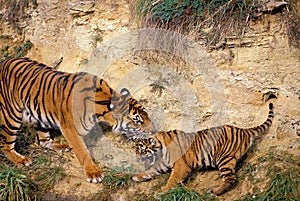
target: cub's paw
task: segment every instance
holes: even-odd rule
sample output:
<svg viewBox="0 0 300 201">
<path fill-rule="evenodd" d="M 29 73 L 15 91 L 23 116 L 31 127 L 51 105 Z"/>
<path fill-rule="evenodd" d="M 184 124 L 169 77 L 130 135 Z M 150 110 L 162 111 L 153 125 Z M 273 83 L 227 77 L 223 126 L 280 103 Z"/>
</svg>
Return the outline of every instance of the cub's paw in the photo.
<svg viewBox="0 0 300 201">
<path fill-rule="evenodd" d="M 133 182 L 134 181 L 139 182 L 151 180 L 153 178 L 151 176 L 143 174 L 138 174 L 132 177 Z"/>
<path fill-rule="evenodd" d="M 104 177 L 104 174 L 100 171 L 95 171 L 93 172 L 86 172 L 87 182 L 92 183 L 98 183 L 102 181 Z"/>
<path fill-rule="evenodd" d="M 216 196 L 222 194 L 223 190 L 221 187 L 222 186 L 216 185 L 218 186 L 215 186 L 208 190 L 208 193 L 212 194 L 210 195 L 212 196 Z"/>
<path fill-rule="evenodd" d="M 138 175 L 134 176 L 133 175 L 132 180 L 138 182 L 142 181 L 138 176 Z"/>
</svg>

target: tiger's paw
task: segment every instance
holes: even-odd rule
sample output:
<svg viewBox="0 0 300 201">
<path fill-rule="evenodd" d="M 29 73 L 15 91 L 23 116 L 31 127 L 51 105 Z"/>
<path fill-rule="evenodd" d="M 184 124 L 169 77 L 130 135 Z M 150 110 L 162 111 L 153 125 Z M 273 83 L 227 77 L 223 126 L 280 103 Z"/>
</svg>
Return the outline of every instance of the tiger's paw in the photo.
<svg viewBox="0 0 300 201">
<path fill-rule="evenodd" d="M 142 174 L 138 174 L 132 177 L 133 182 L 134 181 L 139 182 L 146 181 L 152 179 L 152 177 L 148 175 Z"/>
<path fill-rule="evenodd" d="M 71 147 L 70 147 L 66 144 L 54 143 L 53 148 L 53 150 L 57 151 L 59 153 L 68 152 L 72 150 Z"/>
<path fill-rule="evenodd" d="M 21 158 L 23 159 L 20 159 L 16 162 L 15 163 L 18 168 L 20 168 L 25 166 L 29 166 L 33 163 L 32 162 L 29 158 L 25 157 Z"/>
<path fill-rule="evenodd" d="M 55 151 L 59 153 L 68 152 L 72 149 L 69 146 L 69 145 L 61 143 L 56 142 L 52 139 L 48 138 L 44 140 L 42 139 L 40 139 L 39 144 L 41 147 L 50 149 Z"/>
<path fill-rule="evenodd" d="M 33 163 L 32 162 L 29 158 L 22 155 L 18 153 L 14 150 L 10 150 L 12 151 L 6 153 L 6 157 L 11 161 L 19 168 L 23 167 L 24 166 L 29 166 Z"/>
<path fill-rule="evenodd" d="M 234 175 L 230 177 L 227 177 L 223 183 L 219 185 L 217 185 L 213 187 L 209 190 L 209 193 L 213 196 L 221 195 L 222 194 L 232 189 L 237 183 L 237 181 Z"/>
<path fill-rule="evenodd" d="M 215 186 L 208 190 L 208 193 L 212 194 L 211 195 L 211 196 L 215 196 L 219 195 L 223 193 L 223 188 L 221 186 L 217 185 L 218 186 Z"/>
<path fill-rule="evenodd" d="M 99 169 L 98 171 L 88 172 L 86 172 L 87 182 L 92 183 L 99 183 L 103 180 L 104 176 L 104 175 Z"/>
</svg>

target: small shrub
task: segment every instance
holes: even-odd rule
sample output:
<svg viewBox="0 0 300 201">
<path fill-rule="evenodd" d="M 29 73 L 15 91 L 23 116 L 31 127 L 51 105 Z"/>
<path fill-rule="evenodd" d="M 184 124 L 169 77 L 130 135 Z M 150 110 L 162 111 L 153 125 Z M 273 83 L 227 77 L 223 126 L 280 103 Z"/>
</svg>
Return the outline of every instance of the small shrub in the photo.
<svg viewBox="0 0 300 201">
<path fill-rule="evenodd" d="M 29 40 L 25 40 L 27 41 L 24 41 L 20 44 L 14 47 L 5 46 L 5 47 L 0 50 L 0 62 L 6 59 L 14 57 L 21 57 L 25 56 L 28 52 L 33 46 L 33 45 Z"/>
<path fill-rule="evenodd" d="M 33 197 L 31 191 L 35 189 L 35 186 L 31 179 L 26 176 L 26 175 L 22 174 L 21 170 L 15 167 L 10 167 L 5 165 L 1 165 L 0 168 L 0 196 L 1 200 L 12 201 L 28 201 L 35 200 L 35 199 L 34 195 Z"/>
<path fill-rule="evenodd" d="M 186 0 L 166 0 L 162 1 L 148 0 L 147 1 L 137 0 L 133 9 L 135 15 L 143 27 L 153 27 L 174 30 L 184 34 L 192 32 L 197 32 L 200 37 L 206 38 L 207 45 L 211 46 L 215 45 L 225 39 L 226 36 L 237 34 L 240 35 L 244 32 L 250 19 L 257 19 L 257 11 L 260 6 L 257 0 L 237 0 L 233 1 L 223 0 L 215 0 L 211 1 L 193 0 L 194 1 Z"/>
<path fill-rule="evenodd" d="M 32 45 L 32 43 L 28 40 L 27 40 L 23 42 L 19 47 L 15 48 L 15 53 L 16 57 L 21 57 L 27 54 L 27 52 L 31 49 Z"/>
</svg>

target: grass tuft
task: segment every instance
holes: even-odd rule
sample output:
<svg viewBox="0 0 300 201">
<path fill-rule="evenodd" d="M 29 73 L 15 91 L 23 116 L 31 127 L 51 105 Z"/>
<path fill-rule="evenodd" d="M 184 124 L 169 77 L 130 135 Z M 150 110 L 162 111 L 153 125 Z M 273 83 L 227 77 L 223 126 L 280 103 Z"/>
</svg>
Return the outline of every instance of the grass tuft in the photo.
<svg viewBox="0 0 300 201">
<path fill-rule="evenodd" d="M 263 20 L 263 16 L 265 13 L 269 13 L 273 14 L 279 12 L 285 11 L 288 30 L 289 41 L 290 45 L 300 47 L 299 38 L 300 38 L 299 29 L 299 14 L 295 11 L 297 6 L 297 0 L 283 1 L 274 1 L 282 3 L 280 5 L 273 2 L 254 0 L 212 0 L 208 1 L 198 0 L 135 0 L 133 5 L 132 11 L 133 15 L 137 20 L 141 28 L 160 28 L 175 31 L 181 34 L 189 34 L 197 40 L 211 48 L 220 48 L 226 46 L 226 40 L 242 38 L 246 32 L 250 31 L 249 22 L 260 19 Z"/>
<path fill-rule="evenodd" d="M 44 167 L 42 173 L 37 176 L 35 180 L 43 185 L 41 185 L 42 189 L 40 190 L 46 191 L 53 188 L 53 187 L 56 182 L 61 180 L 66 174 L 61 166 L 55 166 L 53 167 L 49 167 L 51 168 Z M 41 161 L 44 162 L 46 161 Z"/>
<path fill-rule="evenodd" d="M 269 187 L 266 191 L 266 192 L 256 195 L 249 195 L 249 194 L 243 199 L 240 201 L 246 201 L 250 200 L 255 201 L 263 201 L 272 200 L 276 201 L 283 200 L 295 201 L 299 199 L 300 195 L 300 179 L 299 181 L 300 175 L 298 171 L 297 173 L 295 169 L 289 169 L 289 170 L 275 174 L 275 176 L 271 179 Z"/>
<path fill-rule="evenodd" d="M 265 173 L 268 180 L 267 189 L 263 192 L 257 191 L 260 193 L 250 193 L 238 201 L 260 201 L 275 200 L 273 201 L 285 200 L 294 201 L 299 200 L 300 194 L 300 179 L 299 162 L 293 159 L 292 155 L 285 152 L 279 152 L 272 148 L 271 148 L 268 153 L 261 157 L 259 157 L 257 161 L 259 165 L 255 168 L 259 171 L 265 170 Z"/>
<path fill-rule="evenodd" d="M 161 201 L 172 201 L 174 200 L 179 201 L 197 201 L 197 200 L 201 201 L 202 199 L 198 193 L 194 191 L 188 189 L 183 185 L 182 185 L 177 186 L 179 187 L 173 188 L 167 191 L 160 194 L 159 194 L 161 197 Z"/>
<path fill-rule="evenodd" d="M 1 200 L 12 201 L 28 201 L 35 200 L 35 196 L 33 196 L 31 192 L 35 189 L 35 186 L 32 180 L 22 173 L 21 170 L 15 167 L 10 167 L 5 165 L 1 165 L 0 168 L 0 196 Z"/>
<path fill-rule="evenodd" d="M 178 1 L 180 0 L 148 0 L 144 1 L 140 0 L 136 0 L 133 10 L 134 14 L 142 27 L 161 28 L 176 31 L 183 34 L 194 33 L 201 38 L 205 38 L 207 46 L 215 46 L 224 40 L 227 36 L 234 35 L 243 35 L 248 24 L 250 19 L 258 19 L 258 8 L 261 6 L 257 0 L 216 0 L 210 1 L 192 0 L 194 1 L 186 0 Z"/>
<path fill-rule="evenodd" d="M 131 178 L 133 174 L 134 170 L 132 167 L 126 168 L 120 167 L 116 167 L 111 169 L 106 173 L 106 174 L 102 182 L 105 185 L 109 187 L 109 189 L 118 189 L 125 188 L 133 184 L 133 182 Z"/>
</svg>

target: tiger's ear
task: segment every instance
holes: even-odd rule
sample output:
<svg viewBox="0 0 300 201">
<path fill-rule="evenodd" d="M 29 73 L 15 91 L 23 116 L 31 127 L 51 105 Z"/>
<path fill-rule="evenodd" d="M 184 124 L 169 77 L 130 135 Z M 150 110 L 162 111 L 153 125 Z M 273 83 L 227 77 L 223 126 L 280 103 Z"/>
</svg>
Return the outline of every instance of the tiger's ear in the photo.
<svg viewBox="0 0 300 201">
<path fill-rule="evenodd" d="M 113 110 L 117 107 L 115 105 L 111 103 L 109 106 L 110 111 L 111 110 Z"/>
<path fill-rule="evenodd" d="M 122 96 L 122 98 L 126 98 L 124 97 L 130 96 L 130 93 L 128 89 L 126 88 L 122 88 L 120 92 Z"/>
</svg>

